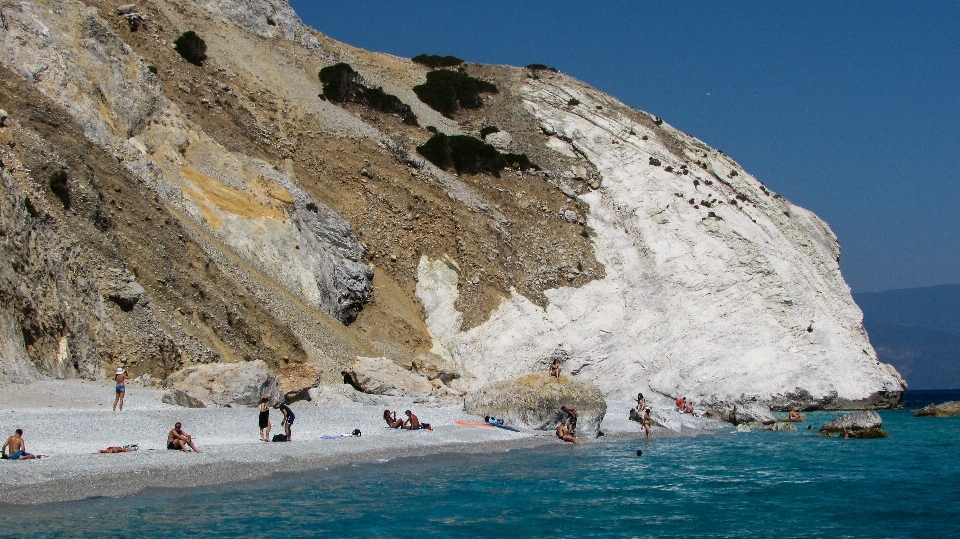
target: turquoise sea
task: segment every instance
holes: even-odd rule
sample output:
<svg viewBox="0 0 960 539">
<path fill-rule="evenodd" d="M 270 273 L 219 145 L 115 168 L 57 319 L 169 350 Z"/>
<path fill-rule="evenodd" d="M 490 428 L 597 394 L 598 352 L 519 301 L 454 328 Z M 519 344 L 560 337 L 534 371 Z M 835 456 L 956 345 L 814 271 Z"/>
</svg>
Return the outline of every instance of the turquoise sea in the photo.
<svg viewBox="0 0 960 539">
<path fill-rule="evenodd" d="M 562 445 L 492 454 L 416 457 L 336 468 L 284 478 L 204 489 L 147 493 L 137 498 L 89 500 L 32 507 L 0 506 L 0 535 L 27 537 L 518 537 L 659 537 L 724 538 L 728 537 L 837 538 L 960 537 L 960 418 L 913 418 L 910 409 L 934 402 L 960 399 L 960 391 L 922 392 L 909 392 L 906 409 L 882 412 L 889 440 L 846 440 L 816 436 L 816 429 L 837 413 L 808 414 L 814 431 L 729 433 L 691 438 L 621 441 L 580 446 Z"/>
</svg>

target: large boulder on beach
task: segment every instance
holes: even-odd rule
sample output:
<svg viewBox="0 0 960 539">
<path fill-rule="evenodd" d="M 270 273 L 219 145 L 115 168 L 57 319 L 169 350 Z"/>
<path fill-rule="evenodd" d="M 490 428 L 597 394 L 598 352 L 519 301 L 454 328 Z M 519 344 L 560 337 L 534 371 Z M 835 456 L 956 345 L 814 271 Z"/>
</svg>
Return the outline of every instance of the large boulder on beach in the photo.
<svg viewBox="0 0 960 539">
<path fill-rule="evenodd" d="M 939 404 L 930 404 L 920 409 L 914 411 L 914 417 L 949 417 L 951 416 L 960 415 L 960 401 L 950 401 Z"/>
<path fill-rule="evenodd" d="M 217 363 L 192 366 L 177 372 L 166 379 L 162 386 L 169 391 L 162 397 L 164 402 L 180 405 L 185 402 L 203 403 L 203 407 L 221 407 L 256 406 L 263 395 L 275 400 L 279 398 L 279 390 L 276 377 L 270 374 L 265 362 L 257 360 L 243 363 Z M 188 407 L 199 407 L 188 403 Z"/>
<path fill-rule="evenodd" d="M 600 424 L 606 412 L 606 401 L 598 388 L 568 376 L 558 379 L 545 373 L 536 373 L 487 385 L 468 395 L 464 403 L 464 410 L 468 413 L 479 416 L 492 416 L 503 419 L 509 425 L 540 430 L 552 430 L 564 416 L 560 406 L 576 408 L 578 415 L 577 436 L 583 439 L 597 438 L 600 428 Z"/>
<path fill-rule="evenodd" d="M 884 438 L 890 435 L 882 430 L 882 419 L 876 411 L 870 410 L 866 411 L 860 411 L 841 415 L 821 427 L 819 431 L 821 435 L 843 434 L 853 438 Z"/>
<path fill-rule="evenodd" d="M 734 406 L 731 416 L 731 421 L 734 425 L 759 423 L 757 424 L 766 425 L 776 423 L 776 418 L 769 407 L 761 403 L 750 401 L 752 402 L 739 403 Z"/>
<path fill-rule="evenodd" d="M 449 388 L 442 382 L 440 377 L 430 379 L 414 370 L 409 370 L 388 358 L 357 357 L 354 363 L 344 373 L 344 380 L 359 391 L 370 394 L 409 397 L 435 396 L 440 397 L 459 397 L 459 393 Z"/>
</svg>

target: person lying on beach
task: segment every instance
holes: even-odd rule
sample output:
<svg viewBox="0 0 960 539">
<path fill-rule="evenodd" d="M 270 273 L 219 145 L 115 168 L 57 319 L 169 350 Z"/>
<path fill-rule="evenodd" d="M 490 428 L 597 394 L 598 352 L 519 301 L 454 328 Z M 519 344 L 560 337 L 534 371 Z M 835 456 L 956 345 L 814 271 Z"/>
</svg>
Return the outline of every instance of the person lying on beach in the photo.
<svg viewBox="0 0 960 539">
<path fill-rule="evenodd" d="M 485 416 L 485 422 L 492 425 L 497 426 L 501 426 L 505 424 L 504 420 L 489 416 Z"/>
<path fill-rule="evenodd" d="M 581 444 L 582 442 L 573 435 L 572 431 L 568 430 L 564 421 L 558 424 L 556 431 L 556 436 L 563 441 L 576 444 Z"/>
<path fill-rule="evenodd" d="M 422 429 L 429 430 L 433 430 L 429 424 L 425 423 L 421 423 L 416 415 L 411 412 L 409 409 L 404 412 L 407 418 L 402 424 L 400 428 L 407 430 L 417 430 Z"/>
<path fill-rule="evenodd" d="M 97 454 L 109 454 L 131 452 L 133 449 L 123 447 L 111 446 L 105 449 L 98 450 Z"/>
<path fill-rule="evenodd" d="M 560 379 L 560 365 L 558 359 L 555 357 L 549 367 L 549 376 L 554 378 Z"/>
<path fill-rule="evenodd" d="M 167 446 L 167 450 L 179 450 L 184 452 L 188 452 L 186 448 L 188 446 L 196 453 L 202 453 L 194 444 L 190 435 L 182 430 L 181 422 L 177 422 L 172 430 L 168 433 Z"/>
<path fill-rule="evenodd" d="M 26 452 L 25 446 L 25 442 L 22 437 L 24 430 L 17 428 L 14 435 L 9 437 L 0 449 L 0 453 L 4 459 L 15 460 L 29 460 L 37 458 L 37 456 Z"/>
<path fill-rule="evenodd" d="M 566 415 L 564 422 L 567 423 L 567 430 L 569 434 L 574 435 L 577 426 L 578 414 L 576 409 L 571 407 L 561 406 L 560 410 Z"/>
<path fill-rule="evenodd" d="M 396 411 L 384 410 L 383 416 L 389 428 L 399 428 L 403 425 L 404 421 L 396 417 Z"/>
<path fill-rule="evenodd" d="M 273 408 L 280 410 L 283 416 L 282 425 L 284 428 L 287 442 L 292 441 L 291 427 L 295 419 L 295 415 L 290 407 L 283 403 L 274 403 Z"/>
</svg>

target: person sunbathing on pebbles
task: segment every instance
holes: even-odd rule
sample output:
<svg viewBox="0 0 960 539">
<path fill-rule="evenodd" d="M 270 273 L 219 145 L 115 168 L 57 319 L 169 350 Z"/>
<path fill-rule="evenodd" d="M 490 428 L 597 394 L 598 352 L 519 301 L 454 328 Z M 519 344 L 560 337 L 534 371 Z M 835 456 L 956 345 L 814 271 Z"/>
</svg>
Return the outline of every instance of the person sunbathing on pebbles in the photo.
<svg viewBox="0 0 960 539">
<path fill-rule="evenodd" d="M 172 430 L 168 433 L 167 446 L 167 450 L 179 450 L 184 452 L 188 452 L 186 448 L 188 446 L 196 453 L 202 453 L 194 444 L 190 435 L 181 429 L 181 422 L 177 422 Z"/>
</svg>

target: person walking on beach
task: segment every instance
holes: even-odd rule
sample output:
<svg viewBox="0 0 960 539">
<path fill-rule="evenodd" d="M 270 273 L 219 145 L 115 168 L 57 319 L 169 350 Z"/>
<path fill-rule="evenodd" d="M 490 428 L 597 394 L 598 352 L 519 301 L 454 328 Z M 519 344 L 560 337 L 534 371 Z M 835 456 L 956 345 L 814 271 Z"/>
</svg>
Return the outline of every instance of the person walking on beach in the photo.
<svg viewBox="0 0 960 539">
<path fill-rule="evenodd" d="M 295 415 L 290 407 L 283 403 L 277 403 L 273 404 L 273 408 L 279 409 L 283 416 L 282 425 L 284 428 L 287 442 L 292 441 L 291 427 L 295 419 Z"/>
<path fill-rule="evenodd" d="M 194 444 L 190 435 L 182 430 L 182 426 L 180 422 L 177 422 L 172 430 L 168 433 L 167 446 L 167 450 L 179 450 L 184 452 L 188 452 L 186 447 L 188 446 L 196 453 L 202 453 Z"/>
<path fill-rule="evenodd" d="M 29 460 L 37 458 L 37 456 L 26 452 L 25 443 L 22 437 L 24 431 L 18 428 L 13 435 L 9 437 L 0 449 L 0 454 L 4 459 L 15 460 Z"/>
<path fill-rule="evenodd" d="M 128 374 L 121 366 L 116 370 L 115 379 L 116 385 L 115 389 L 116 393 L 113 405 L 113 411 L 116 411 L 119 403 L 119 410 L 122 412 L 125 394 L 125 384 Z"/>
<path fill-rule="evenodd" d="M 260 433 L 260 439 L 265 442 L 269 442 L 270 438 L 269 437 L 272 425 L 269 419 L 269 413 L 270 409 L 268 405 L 269 397 L 263 396 L 259 404 L 259 418 L 258 418 Z"/>
</svg>

